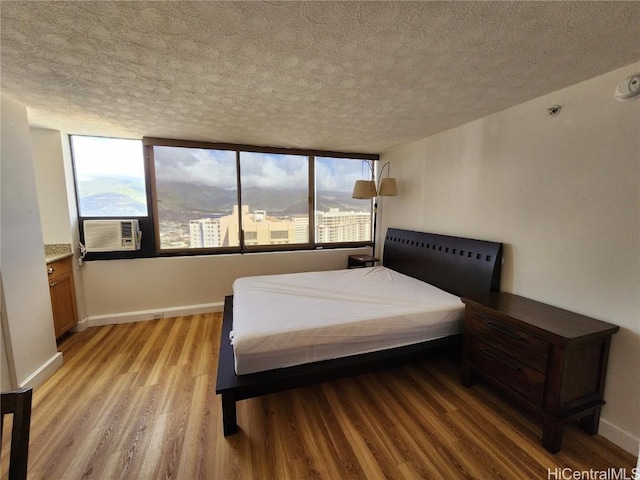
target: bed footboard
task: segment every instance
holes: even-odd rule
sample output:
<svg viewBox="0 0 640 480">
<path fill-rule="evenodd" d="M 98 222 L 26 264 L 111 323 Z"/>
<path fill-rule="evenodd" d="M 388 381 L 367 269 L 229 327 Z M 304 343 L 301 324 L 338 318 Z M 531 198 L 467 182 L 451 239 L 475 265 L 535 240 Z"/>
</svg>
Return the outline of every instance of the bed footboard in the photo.
<svg viewBox="0 0 640 480">
<path fill-rule="evenodd" d="M 235 367 L 233 349 L 229 340 L 229 334 L 232 328 L 233 318 L 233 297 L 229 296 L 225 298 L 225 305 L 221 339 L 216 388 L 216 393 L 222 397 L 223 434 L 227 436 L 235 434 L 238 430 L 236 408 L 236 403 L 241 400 L 257 397 L 290 389 L 311 385 L 368 372 L 423 360 L 433 355 L 451 352 L 460 355 L 462 338 L 460 334 L 397 348 L 283 368 L 239 376 L 235 375 Z"/>
</svg>

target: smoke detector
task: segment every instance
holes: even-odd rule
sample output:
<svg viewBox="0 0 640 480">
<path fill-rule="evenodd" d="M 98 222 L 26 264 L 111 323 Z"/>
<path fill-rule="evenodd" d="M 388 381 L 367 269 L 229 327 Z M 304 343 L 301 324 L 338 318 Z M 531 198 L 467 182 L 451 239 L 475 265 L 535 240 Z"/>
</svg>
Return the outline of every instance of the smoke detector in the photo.
<svg viewBox="0 0 640 480">
<path fill-rule="evenodd" d="M 628 101 L 638 97 L 640 94 L 640 74 L 629 77 L 626 79 L 619 83 L 617 87 L 615 92 L 615 96 L 618 101 Z"/>
<path fill-rule="evenodd" d="M 549 116 L 558 116 L 562 108 L 560 105 L 553 105 L 547 109 Z"/>
</svg>

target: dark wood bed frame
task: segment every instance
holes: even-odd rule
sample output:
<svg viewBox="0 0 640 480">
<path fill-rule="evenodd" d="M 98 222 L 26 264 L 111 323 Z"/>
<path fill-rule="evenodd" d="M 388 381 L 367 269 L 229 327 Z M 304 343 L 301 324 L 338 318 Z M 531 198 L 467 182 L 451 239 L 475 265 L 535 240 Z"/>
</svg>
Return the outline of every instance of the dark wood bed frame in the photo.
<svg viewBox="0 0 640 480">
<path fill-rule="evenodd" d="M 225 301 L 216 386 L 216 394 L 222 395 L 223 432 L 226 437 L 237 432 L 236 402 L 242 400 L 290 389 L 314 384 L 411 362 L 423 360 L 429 355 L 460 348 L 462 334 L 392 349 L 311 363 L 239 376 L 235 374 L 234 352 L 229 337 L 233 322 L 233 296 L 227 296 Z M 499 291 L 502 257 L 502 243 L 433 234 L 390 228 L 385 237 L 383 260 L 385 266 L 399 272 L 426 282 L 461 297 L 475 293 Z"/>
</svg>

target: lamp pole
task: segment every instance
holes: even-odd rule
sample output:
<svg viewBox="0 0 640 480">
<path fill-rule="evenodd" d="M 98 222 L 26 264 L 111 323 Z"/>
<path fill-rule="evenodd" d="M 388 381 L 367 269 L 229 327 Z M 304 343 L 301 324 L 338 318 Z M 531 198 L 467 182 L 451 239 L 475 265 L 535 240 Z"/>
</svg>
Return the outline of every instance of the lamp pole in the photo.
<svg viewBox="0 0 640 480">
<path fill-rule="evenodd" d="M 375 248 L 376 250 L 376 230 L 377 218 L 378 200 L 378 196 L 377 196 L 373 198 L 374 205 L 373 210 L 374 208 L 373 221 L 373 226 L 372 247 L 372 256 L 375 257 L 376 255 Z"/>
<path fill-rule="evenodd" d="M 378 210 L 378 198 L 381 196 L 395 196 L 396 194 L 395 180 L 393 180 L 393 192 L 383 191 L 382 184 L 382 176 L 386 167 L 387 171 L 387 175 L 389 175 L 390 167 L 390 162 L 386 162 L 382 167 L 378 173 L 378 176 L 376 184 L 376 195 L 373 200 L 374 200 L 374 207 L 373 230 L 373 239 L 372 244 L 373 254 L 374 258 L 376 255 L 375 249 L 376 245 L 376 230 Z M 372 173 L 372 177 L 375 179 L 374 167 L 375 166 L 371 165 Z"/>
</svg>

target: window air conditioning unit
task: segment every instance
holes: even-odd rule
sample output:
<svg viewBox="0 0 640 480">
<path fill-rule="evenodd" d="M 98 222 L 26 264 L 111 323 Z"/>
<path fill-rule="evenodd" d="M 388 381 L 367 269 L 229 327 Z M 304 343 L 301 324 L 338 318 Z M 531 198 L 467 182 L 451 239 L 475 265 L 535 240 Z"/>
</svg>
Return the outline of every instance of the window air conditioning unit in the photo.
<svg viewBox="0 0 640 480">
<path fill-rule="evenodd" d="M 87 252 L 99 252 L 130 251 L 139 250 L 142 233 L 139 228 L 139 223 L 137 219 L 117 219 L 113 220 L 83 220 L 85 248 Z"/>
</svg>

